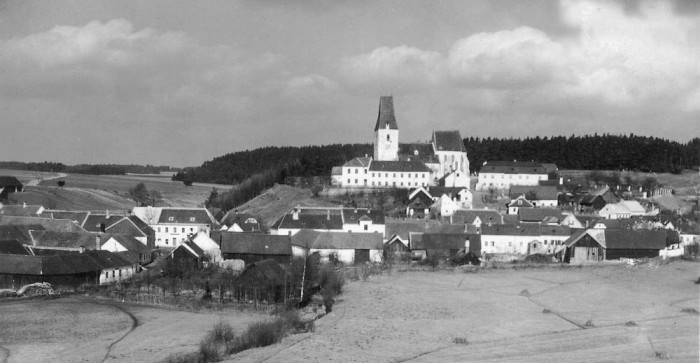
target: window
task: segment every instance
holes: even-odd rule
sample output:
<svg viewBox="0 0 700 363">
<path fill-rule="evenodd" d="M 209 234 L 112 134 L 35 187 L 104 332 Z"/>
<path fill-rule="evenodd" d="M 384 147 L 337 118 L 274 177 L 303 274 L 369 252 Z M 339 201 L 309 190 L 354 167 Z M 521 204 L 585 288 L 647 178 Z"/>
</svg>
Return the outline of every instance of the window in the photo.
<svg viewBox="0 0 700 363">
<path fill-rule="evenodd" d="M 375 186 L 375 182 L 373 180 L 372 182 L 372 186 Z"/>
<path fill-rule="evenodd" d="M 366 223 L 364 226 L 364 230 L 367 231 L 368 230 L 368 226 Z"/>
<path fill-rule="evenodd" d="M 350 179 L 347 179 L 347 180 L 348 185 L 351 181 Z"/>
<path fill-rule="evenodd" d="M 168 221 L 174 221 L 174 217 L 172 216 L 171 215 L 168 219 Z"/>
<path fill-rule="evenodd" d="M 182 233 L 185 233 L 185 227 L 182 227 Z"/>
<path fill-rule="evenodd" d="M 385 177 L 388 177 L 388 173 L 385 173 Z"/>
<path fill-rule="evenodd" d="M 512 242 L 509 241 L 508 244 L 509 247 L 512 247 Z"/>
<path fill-rule="evenodd" d="M 157 230 L 160 234 L 161 231 L 161 227 L 158 227 Z"/>
<path fill-rule="evenodd" d="M 393 177 L 396 177 L 396 173 L 393 173 Z"/>
<path fill-rule="evenodd" d="M 358 179 L 355 179 L 355 184 L 357 184 L 358 183 Z"/>
<path fill-rule="evenodd" d="M 165 227 L 165 233 L 168 233 L 168 227 Z"/>
<path fill-rule="evenodd" d="M 404 174 L 402 173 L 400 173 L 400 177 L 403 178 L 404 176 Z"/>
<path fill-rule="evenodd" d="M 493 241 L 491 241 L 491 246 L 493 247 L 495 242 Z"/>
<path fill-rule="evenodd" d="M 244 223 L 258 223 L 253 219 L 253 221 L 252 222 L 248 222 L 253 218 L 250 218 Z M 190 228 L 190 232 L 193 232 L 193 228 Z"/>
<path fill-rule="evenodd" d="M 190 217 L 189 220 L 191 222 L 195 222 L 195 217 Z M 184 233 L 184 230 L 183 231 Z"/>
<path fill-rule="evenodd" d="M 119 276 L 121 279 L 122 273 L 121 268 L 119 271 Z"/>
<path fill-rule="evenodd" d="M 370 174 L 373 176 L 371 177 L 375 177 L 375 173 Z"/>
<path fill-rule="evenodd" d="M 355 170 L 355 174 L 358 174 L 359 173 L 359 169 L 356 168 Z"/>
<path fill-rule="evenodd" d="M 386 140 L 386 141 L 390 141 L 390 135 L 387 135 Z"/>
<path fill-rule="evenodd" d="M 165 240 L 165 244 L 168 245 L 169 243 L 169 239 L 166 238 Z"/>
</svg>

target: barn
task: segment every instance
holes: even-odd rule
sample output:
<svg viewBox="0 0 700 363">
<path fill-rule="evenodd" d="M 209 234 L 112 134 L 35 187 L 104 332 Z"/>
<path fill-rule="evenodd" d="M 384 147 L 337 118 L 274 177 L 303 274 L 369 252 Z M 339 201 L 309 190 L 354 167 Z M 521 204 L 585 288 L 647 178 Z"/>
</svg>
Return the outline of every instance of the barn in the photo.
<svg viewBox="0 0 700 363">
<path fill-rule="evenodd" d="M 282 264 L 287 264 L 291 262 L 292 256 L 292 237 L 288 235 L 273 235 L 250 233 L 222 232 L 217 235 L 219 239 L 222 255 L 225 260 L 230 259 L 239 259 L 244 261 L 246 265 L 260 261 L 270 259 Z"/>
<path fill-rule="evenodd" d="M 615 260 L 622 258 L 650 258 L 657 257 L 660 251 L 666 247 L 667 230 L 644 230 L 622 229 L 606 229 L 604 230 L 591 230 L 579 231 L 572 235 L 556 252 L 561 261 L 577 263 L 591 261 Z"/>
<path fill-rule="evenodd" d="M 422 260 L 430 257 L 451 258 L 456 256 L 460 250 L 472 253 L 476 255 L 481 255 L 481 241 L 478 234 L 460 233 L 426 233 L 421 235 L 411 235 L 410 247 L 411 251 L 411 258 L 414 260 Z"/>
</svg>

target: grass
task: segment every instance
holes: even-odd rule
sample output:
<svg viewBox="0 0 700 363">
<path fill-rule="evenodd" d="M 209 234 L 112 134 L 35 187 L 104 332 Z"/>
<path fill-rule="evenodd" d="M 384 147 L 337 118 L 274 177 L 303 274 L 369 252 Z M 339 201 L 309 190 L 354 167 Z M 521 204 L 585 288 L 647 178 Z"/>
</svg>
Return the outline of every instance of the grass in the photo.
<svg viewBox="0 0 700 363">
<path fill-rule="evenodd" d="M 281 313 L 273 319 L 265 321 L 252 323 L 247 328 L 240 336 L 236 336 L 232 328 L 229 324 L 222 322 L 217 323 L 200 342 L 198 352 L 176 354 L 169 356 L 163 363 L 200 363 L 219 362 L 229 355 L 238 353 L 252 348 L 263 347 L 275 344 L 282 340 L 286 335 L 306 332 L 315 330 L 313 322 L 302 322 L 296 311 L 288 310 Z"/>
</svg>

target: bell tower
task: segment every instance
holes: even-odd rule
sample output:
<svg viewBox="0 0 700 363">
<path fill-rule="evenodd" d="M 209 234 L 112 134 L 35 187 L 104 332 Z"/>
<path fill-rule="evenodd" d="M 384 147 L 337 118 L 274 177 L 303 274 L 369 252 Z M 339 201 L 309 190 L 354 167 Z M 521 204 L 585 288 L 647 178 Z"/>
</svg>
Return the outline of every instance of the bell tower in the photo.
<svg viewBox="0 0 700 363">
<path fill-rule="evenodd" d="M 393 100 L 393 96 L 381 96 L 380 100 L 378 116 L 375 128 L 374 160 L 381 161 L 393 161 L 398 160 L 398 154 L 399 132 L 394 113 Z"/>
</svg>

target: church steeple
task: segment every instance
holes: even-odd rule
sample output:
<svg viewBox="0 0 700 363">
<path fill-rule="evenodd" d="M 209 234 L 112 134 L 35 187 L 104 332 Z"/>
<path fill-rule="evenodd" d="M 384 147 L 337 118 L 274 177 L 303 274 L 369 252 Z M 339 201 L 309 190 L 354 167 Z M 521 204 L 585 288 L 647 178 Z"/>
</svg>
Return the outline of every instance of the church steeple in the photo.
<svg viewBox="0 0 700 363">
<path fill-rule="evenodd" d="M 391 129 L 398 130 L 396 119 L 394 113 L 393 100 L 393 96 L 381 96 L 380 100 L 378 116 L 376 124 L 374 131 L 377 131 L 379 129 Z"/>
<path fill-rule="evenodd" d="M 378 116 L 375 128 L 374 159 L 380 161 L 387 161 L 398 160 L 398 153 L 399 131 L 394 113 L 393 100 L 393 96 L 381 96 L 380 100 Z"/>
</svg>

